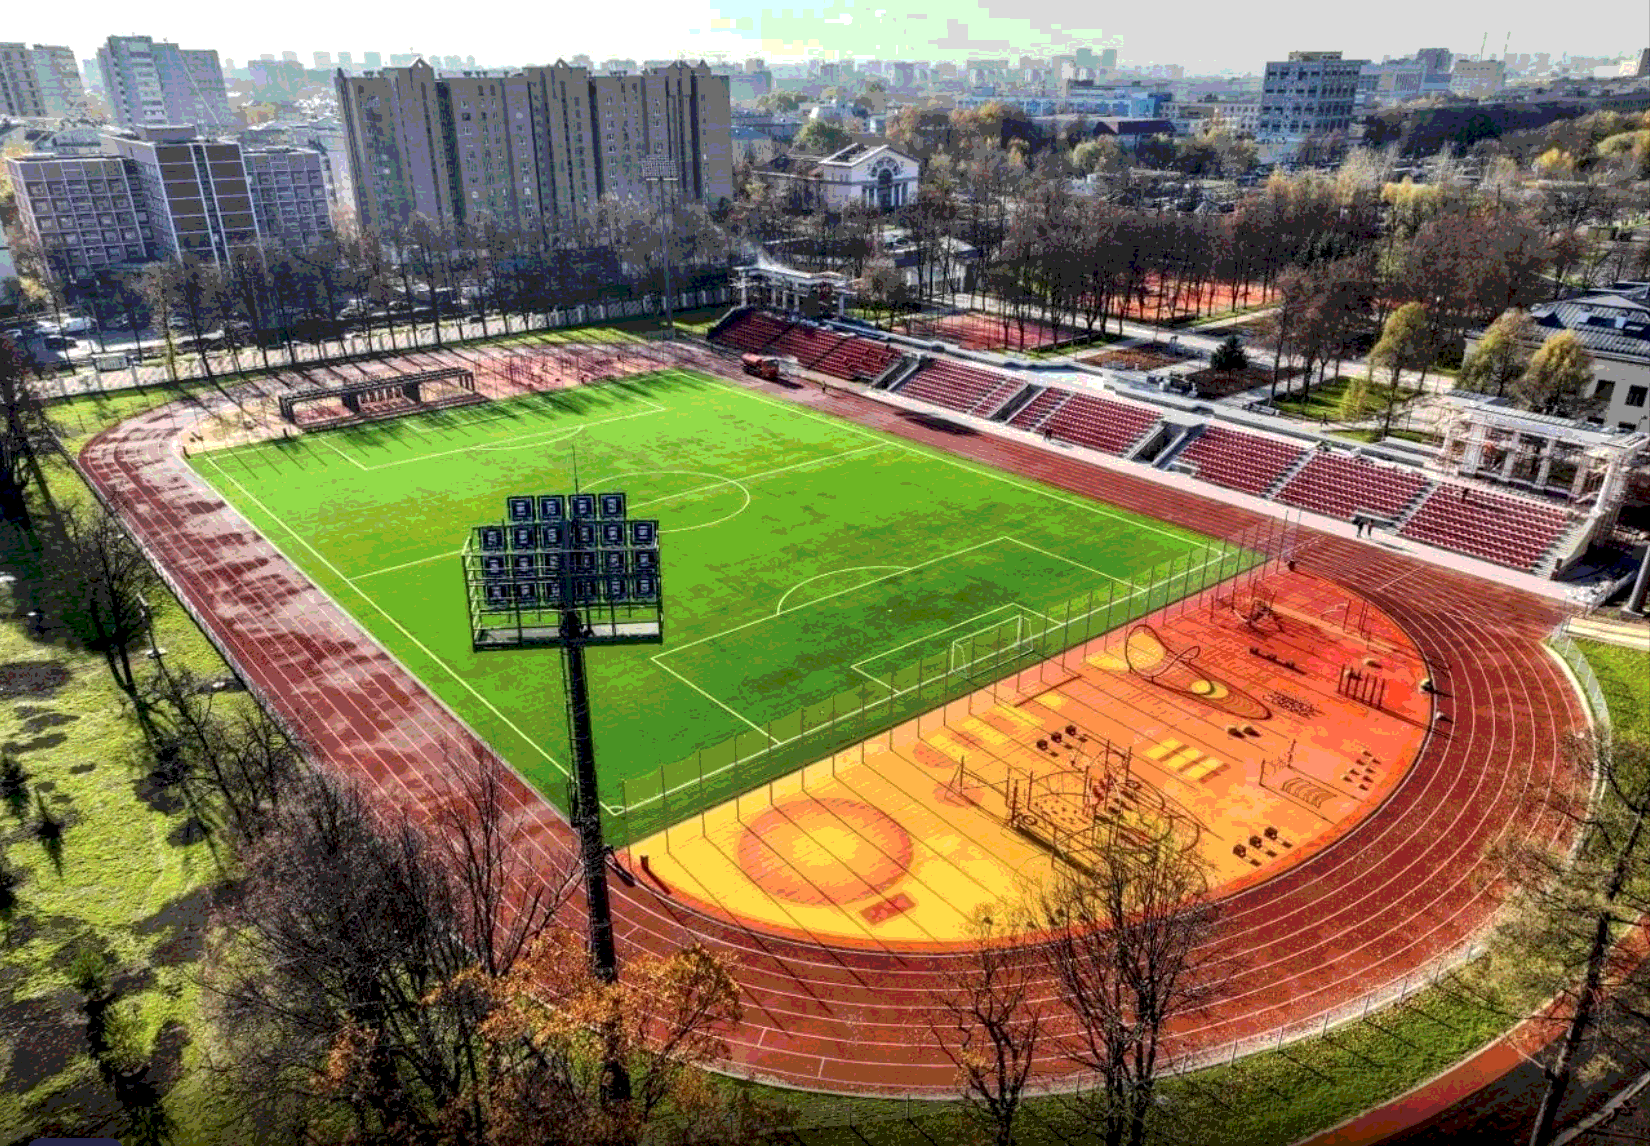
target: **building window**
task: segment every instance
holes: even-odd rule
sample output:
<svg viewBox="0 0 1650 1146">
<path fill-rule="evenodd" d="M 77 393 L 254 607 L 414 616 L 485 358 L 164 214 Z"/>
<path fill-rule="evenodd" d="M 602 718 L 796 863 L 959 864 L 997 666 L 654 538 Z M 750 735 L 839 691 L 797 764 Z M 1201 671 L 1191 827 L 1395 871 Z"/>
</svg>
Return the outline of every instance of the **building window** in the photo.
<svg viewBox="0 0 1650 1146">
<path fill-rule="evenodd" d="M 1639 385 L 1631 385 L 1628 389 L 1625 400 L 1625 405 L 1632 407 L 1642 407 L 1646 405 L 1647 395 L 1650 395 L 1650 387 Z"/>
</svg>

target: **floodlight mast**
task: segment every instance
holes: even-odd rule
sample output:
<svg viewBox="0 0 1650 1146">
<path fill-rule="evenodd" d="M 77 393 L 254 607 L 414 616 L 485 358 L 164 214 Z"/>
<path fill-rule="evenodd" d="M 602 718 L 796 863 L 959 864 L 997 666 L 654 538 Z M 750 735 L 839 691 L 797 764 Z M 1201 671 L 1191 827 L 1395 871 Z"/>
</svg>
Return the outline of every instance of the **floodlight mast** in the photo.
<svg viewBox="0 0 1650 1146">
<path fill-rule="evenodd" d="M 664 295 L 665 337 L 667 341 L 674 340 L 674 330 L 672 298 L 670 237 L 673 233 L 673 226 L 667 235 L 666 218 L 671 215 L 674 204 L 667 202 L 664 184 L 678 182 L 674 161 L 667 157 L 642 157 L 640 162 L 644 181 L 658 184 L 660 192 L 660 241 L 664 266 Z"/>
<path fill-rule="evenodd" d="M 587 675 L 584 657 L 585 621 L 576 609 L 569 607 L 560 616 L 564 673 L 575 780 L 573 820 L 580 839 L 580 849 L 587 900 L 590 957 L 595 974 L 605 983 L 617 982 L 618 972 L 606 868 L 606 847 L 602 831 Z M 563 582 L 571 580 L 564 573 Z"/>
<path fill-rule="evenodd" d="M 508 524 L 475 527 L 461 554 L 474 650 L 558 647 L 562 650 L 569 736 L 573 760 L 570 818 L 577 833 L 587 901 L 588 945 L 593 973 L 605 984 L 617 982 L 618 969 L 607 874 L 608 849 L 603 836 L 585 650 L 590 645 L 661 643 L 663 607 L 658 568 L 658 522 L 628 520 L 623 492 L 508 498 Z M 603 1031 L 605 1044 L 602 1092 L 605 1102 L 628 1102 L 632 1086 L 613 1030 Z"/>
</svg>

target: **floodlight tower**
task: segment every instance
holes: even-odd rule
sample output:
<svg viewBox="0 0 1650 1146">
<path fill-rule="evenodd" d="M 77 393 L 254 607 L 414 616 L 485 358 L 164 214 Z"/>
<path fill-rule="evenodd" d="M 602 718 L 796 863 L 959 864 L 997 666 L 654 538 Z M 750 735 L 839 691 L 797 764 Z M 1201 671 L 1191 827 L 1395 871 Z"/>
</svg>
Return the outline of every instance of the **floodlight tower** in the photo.
<svg viewBox="0 0 1650 1146">
<path fill-rule="evenodd" d="M 479 651 L 556 647 L 562 649 L 569 732 L 574 767 L 571 817 L 578 834 L 588 910 L 588 945 L 594 973 L 610 984 L 618 977 L 608 883 L 584 650 L 590 646 L 662 643 L 662 612 L 657 520 L 629 520 L 623 491 L 507 497 L 505 522 L 473 527 L 461 554 L 473 650 Z M 628 1099 L 629 1084 L 623 1065 L 610 1056 L 604 1090 L 611 1099 Z"/>
<path fill-rule="evenodd" d="M 671 294 L 671 260 L 670 239 L 673 235 L 673 225 L 667 233 L 666 218 L 673 213 L 674 203 L 667 200 L 664 184 L 678 182 L 675 160 L 662 156 L 641 157 L 640 164 L 643 181 L 658 184 L 660 191 L 660 240 L 664 263 L 664 300 L 666 340 L 674 340 L 673 312 Z"/>
</svg>

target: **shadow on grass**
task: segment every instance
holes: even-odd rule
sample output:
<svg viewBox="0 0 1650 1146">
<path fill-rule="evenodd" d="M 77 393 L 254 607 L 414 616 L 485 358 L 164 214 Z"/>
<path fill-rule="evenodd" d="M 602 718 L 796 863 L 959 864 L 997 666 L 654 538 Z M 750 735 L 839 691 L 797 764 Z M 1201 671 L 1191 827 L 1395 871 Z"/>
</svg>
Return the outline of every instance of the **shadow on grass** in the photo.
<svg viewBox="0 0 1650 1146">
<path fill-rule="evenodd" d="M 67 821 L 60 817 L 46 806 L 43 794 L 37 791 L 35 795 L 36 817 L 33 833 L 52 863 L 57 875 L 61 878 L 63 874 L 63 842 L 67 827 Z"/>
</svg>

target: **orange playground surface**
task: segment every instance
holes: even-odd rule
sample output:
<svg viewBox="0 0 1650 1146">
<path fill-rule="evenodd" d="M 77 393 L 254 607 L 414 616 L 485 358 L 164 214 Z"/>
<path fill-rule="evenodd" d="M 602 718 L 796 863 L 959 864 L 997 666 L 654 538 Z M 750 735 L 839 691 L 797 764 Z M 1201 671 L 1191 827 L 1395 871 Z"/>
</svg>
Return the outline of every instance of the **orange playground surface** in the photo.
<svg viewBox="0 0 1650 1146">
<path fill-rule="evenodd" d="M 1432 719 L 1432 698 L 1421 686 L 1428 671 L 1412 642 L 1387 615 L 1329 580 L 1269 564 L 1263 576 L 1236 579 L 1068 651 L 634 844 L 624 858 L 628 867 L 703 911 L 837 943 L 933 948 L 968 942 L 975 914 L 1017 898 L 1046 878 L 1054 863 L 1083 864 L 1113 831 L 1170 832 L 1202 856 L 1221 895 L 1269 878 L 1346 834 L 1395 789 L 1418 754 Z"/>
</svg>

